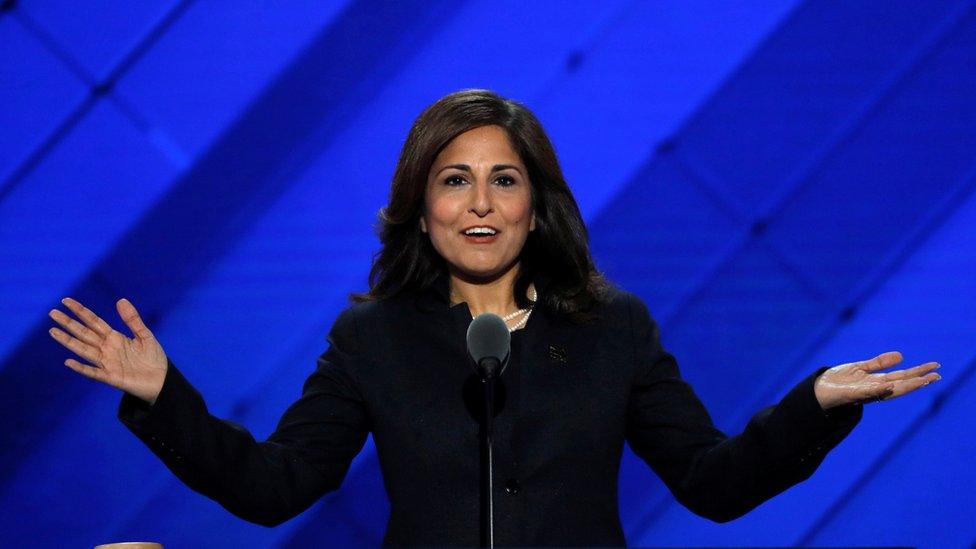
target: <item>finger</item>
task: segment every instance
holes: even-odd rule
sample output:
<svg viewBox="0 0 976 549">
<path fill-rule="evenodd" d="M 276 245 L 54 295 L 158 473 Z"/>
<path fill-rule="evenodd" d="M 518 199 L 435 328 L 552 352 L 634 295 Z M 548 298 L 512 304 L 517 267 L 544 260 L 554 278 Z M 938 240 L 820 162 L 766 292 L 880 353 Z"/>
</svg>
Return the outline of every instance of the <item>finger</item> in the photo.
<svg viewBox="0 0 976 549">
<path fill-rule="evenodd" d="M 136 309 L 128 299 L 124 298 L 116 302 L 117 309 L 123 320 L 136 338 L 144 340 L 153 338 L 152 332 L 146 327 Z"/>
<path fill-rule="evenodd" d="M 937 369 L 941 366 L 935 362 L 930 362 L 912 368 L 881 374 L 877 374 L 882 381 L 895 381 L 911 379 L 924 375 Z"/>
<path fill-rule="evenodd" d="M 876 371 L 885 369 L 895 365 L 902 361 L 903 358 L 901 353 L 897 351 L 892 351 L 883 353 L 869 360 L 863 361 L 861 362 L 861 366 L 868 371 Z"/>
<path fill-rule="evenodd" d="M 72 298 L 69 297 L 62 300 L 62 303 L 78 316 L 88 327 L 102 337 L 105 337 L 114 330 L 103 320 L 94 313 Z"/>
<path fill-rule="evenodd" d="M 933 372 L 923 376 L 907 380 L 897 381 L 894 384 L 893 394 L 888 399 L 896 398 L 912 392 L 941 379 L 939 374 Z"/>
<path fill-rule="evenodd" d="M 58 309 L 53 309 L 49 312 L 49 316 L 63 328 L 82 341 L 91 345 L 96 346 L 100 343 L 101 339 L 96 333 L 81 323 L 70 317 Z"/>
<path fill-rule="evenodd" d="M 81 363 L 73 359 L 69 358 L 63 364 L 78 373 L 92 379 L 107 383 L 107 377 L 106 372 L 102 369 Z"/>
<path fill-rule="evenodd" d="M 50 335 L 61 344 L 79 356 L 93 363 L 100 364 L 100 351 L 96 348 L 73 337 L 67 333 L 55 327 L 49 330 Z"/>
</svg>

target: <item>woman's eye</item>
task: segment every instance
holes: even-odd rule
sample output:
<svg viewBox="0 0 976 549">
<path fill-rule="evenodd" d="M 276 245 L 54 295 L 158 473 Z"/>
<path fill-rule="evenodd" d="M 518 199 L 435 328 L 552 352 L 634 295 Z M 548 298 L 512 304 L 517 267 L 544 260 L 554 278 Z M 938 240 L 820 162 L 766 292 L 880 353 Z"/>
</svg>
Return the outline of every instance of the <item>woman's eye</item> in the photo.
<svg viewBox="0 0 976 549">
<path fill-rule="evenodd" d="M 444 183 L 449 186 L 458 186 L 466 183 L 465 179 L 460 176 L 456 175 L 455 176 L 451 176 L 444 180 Z M 501 176 L 494 181 L 501 186 L 507 187 L 515 184 L 515 180 L 509 176 Z"/>
</svg>

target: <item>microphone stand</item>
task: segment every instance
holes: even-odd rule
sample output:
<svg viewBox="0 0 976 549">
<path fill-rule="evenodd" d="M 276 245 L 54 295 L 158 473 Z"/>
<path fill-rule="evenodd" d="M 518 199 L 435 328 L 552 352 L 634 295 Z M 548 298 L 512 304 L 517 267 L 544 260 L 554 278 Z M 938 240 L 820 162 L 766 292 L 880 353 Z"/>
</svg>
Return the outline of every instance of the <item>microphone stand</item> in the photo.
<svg viewBox="0 0 976 549">
<path fill-rule="evenodd" d="M 494 548 L 493 477 L 492 440 L 494 392 L 495 382 L 501 369 L 501 362 L 493 357 L 486 357 L 479 362 L 479 371 L 485 390 L 485 416 L 484 427 L 482 431 L 482 445 L 481 490 L 482 494 L 481 531 L 481 547 Z"/>
</svg>

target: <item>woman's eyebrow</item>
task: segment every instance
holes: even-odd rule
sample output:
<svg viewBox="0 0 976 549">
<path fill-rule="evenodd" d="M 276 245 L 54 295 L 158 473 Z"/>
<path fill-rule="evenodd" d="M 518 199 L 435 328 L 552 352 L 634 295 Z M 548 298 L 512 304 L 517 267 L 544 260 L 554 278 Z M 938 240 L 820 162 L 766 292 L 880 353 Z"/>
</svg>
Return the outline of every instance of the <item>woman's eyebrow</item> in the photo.
<svg viewBox="0 0 976 549">
<path fill-rule="evenodd" d="M 471 172 L 470 166 L 465 164 L 452 164 L 443 167 L 437 172 L 439 173 L 448 169 L 457 169 L 462 171 Z"/>
<path fill-rule="evenodd" d="M 456 169 L 470 173 L 472 171 L 469 165 L 465 164 L 452 164 L 443 167 L 437 172 L 439 173 L 447 169 Z M 517 166 L 509 164 L 497 164 L 492 167 L 492 173 L 508 169 L 513 169 L 522 175 L 522 171 Z"/>
<path fill-rule="evenodd" d="M 495 164 L 492 169 L 492 173 L 497 171 L 501 171 L 507 169 L 512 169 L 516 171 L 521 174 L 521 170 L 517 166 L 508 164 Z"/>
</svg>

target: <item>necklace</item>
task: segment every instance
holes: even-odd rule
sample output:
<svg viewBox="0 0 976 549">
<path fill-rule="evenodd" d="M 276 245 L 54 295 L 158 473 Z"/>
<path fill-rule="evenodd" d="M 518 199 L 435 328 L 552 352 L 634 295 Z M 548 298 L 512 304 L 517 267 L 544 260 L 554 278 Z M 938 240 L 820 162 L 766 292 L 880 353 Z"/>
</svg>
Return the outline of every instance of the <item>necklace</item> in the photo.
<svg viewBox="0 0 976 549">
<path fill-rule="evenodd" d="M 518 322 L 509 328 L 510 333 L 516 330 L 523 328 L 526 324 L 530 316 L 532 311 L 532 306 L 526 309 L 524 317 Z"/>
<path fill-rule="evenodd" d="M 501 318 L 507 322 L 514 319 L 515 318 L 529 310 L 531 308 L 523 308 Z"/>
<path fill-rule="evenodd" d="M 531 315 L 535 303 L 537 299 L 537 293 L 533 287 L 531 298 L 533 304 L 526 308 L 520 309 L 502 318 L 506 323 L 512 320 L 519 317 L 520 315 L 524 315 L 521 319 L 509 328 L 510 332 L 523 328 Z"/>
<path fill-rule="evenodd" d="M 534 303 L 528 307 L 520 309 L 512 313 L 501 318 L 506 324 L 512 320 L 519 317 L 520 315 L 524 315 L 521 319 L 509 328 L 510 332 L 523 328 L 526 324 L 534 308 L 534 306 L 538 296 L 535 288 L 532 288 L 531 301 Z M 472 319 L 475 317 L 472 313 Z"/>
</svg>

